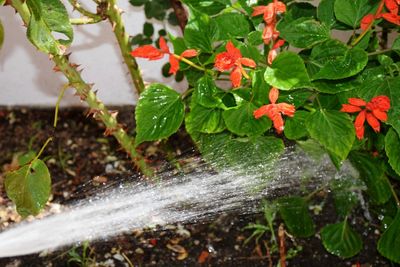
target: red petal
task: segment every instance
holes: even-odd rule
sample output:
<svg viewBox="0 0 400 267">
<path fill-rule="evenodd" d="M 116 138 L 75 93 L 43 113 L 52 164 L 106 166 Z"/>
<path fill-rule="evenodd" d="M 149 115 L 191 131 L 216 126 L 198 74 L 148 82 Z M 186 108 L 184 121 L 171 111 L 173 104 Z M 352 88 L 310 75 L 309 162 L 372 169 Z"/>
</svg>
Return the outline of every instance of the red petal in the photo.
<svg viewBox="0 0 400 267">
<path fill-rule="evenodd" d="M 279 14 L 282 13 L 286 12 L 286 5 L 282 2 L 279 1 L 275 2 L 275 12 Z"/>
<path fill-rule="evenodd" d="M 231 41 L 228 41 L 227 46 L 226 44 L 226 49 L 229 54 L 234 60 L 235 61 L 240 58 L 242 57 L 242 55 L 239 49 L 235 47 Z"/>
<path fill-rule="evenodd" d="M 348 101 L 351 105 L 358 106 L 365 106 L 367 104 L 363 99 L 357 98 L 349 98 Z"/>
<path fill-rule="evenodd" d="M 276 57 L 277 57 L 278 53 L 276 49 L 271 49 L 268 53 L 267 62 L 270 66 Z"/>
<path fill-rule="evenodd" d="M 179 69 L 179 60 L 177 59 L 172 55 L 170 55 L 169 60 L 170 64 L 170 68 L 169 73 L 172 74 L 176 74 L 176 73 Z"/>
<path fill-rule="evenodd" d="M 400 25 L 400 16 L 396 15 L 398 14 L 389 13 L 385 13 L 380 15 L 386 20 L 394 24 L 399 25 Z"/>
<path fill-rule="evenodd" d="M 255 119 L 258 119 L 263 116 L 268 116 L 268 114 L 269 114 L 272 107 L 272 105 L 270 104 L 268 105 L 264 105 L 253 112 L 253 117 L 254 115 Z"/>
<path fill-rule="evenodd" d="M 362 110 L 360 107 L 347 104 L 342 104 L 341 112 L 352 113 L 358 112 Z"/>
<path fill-rule="evenodd" d="M 364 130 L 365 132 L 364 126 L 359 126 L 361 127 L 356 128 L 356 135 L 359 140 L 363 139 L 364 135 Z"/>
<path fill-rule="evenodd" d="M 168 46 L 164 38 L 161 36 L 159 39 L 159 44 L 160 48 L 163 53 L 168 53 L 166 54 L 170 53 L 169 47 Z"/>
<path fill-rule="evenodd" d="M 354 123 L 357 138 L 361 140 L 364 136 L 364 125 L 366 113 L 365 109 L 358 114 Z"/>
<path fill-rule="evenodd" d="M 275 104 L 279 96 L 279 90 L 277 88 L 273 87 L 270 90 L 269 95 L 269 99 L 271 104 Z"/>
<path fill-rule="evenodd" d="M 284 121 L 280 113 L 276 113 L 275 115 L 274 113 L 271 119 L 273 123 L 273 125 L 276 130 L 278 134 L 282 133 L 282 132 L 284 129 Z"/>
<path fill-rule="evenodd" d="M 156 60 L 161 58 L 165 55 L 163 53 L 154 47 L 150 45 L 146 45 L 137 48 L 132 51 L 131 54 L 133 57 L 137 57 L 146 58 L 150 60 Z"/>
<path fill-rule="evenodd" d="M 279 112 L 280 112 L 285 115 L 291 117 L 293 117 L 296 110 L 294 105 L 293 105 L 286 103 L 279 103 L 277 105 Z"/>
<path fill-rule="evenodd" d="M 374 14 L 369 14 L 365 16 L 364 16 L 361 21 L 360 28 L 365 31 L 365 30 L 369 29 L 368 28 L 375 19 L 375 18 Z"/>
<path fill-rule="evenodd" d="M 187 49 L 189 50 L 185 50 L 181 55 L 182 57 L 189 58 L 194 57 L 198 55 L 197 51 L 193 49 Z"/>
<path fill-rule="evenodd" d="M 373 115 L 378 119 L 381 121 L 386 122 L 388 117 L 387 118 L 387 113 L 384 112 L 377 109 L 373 109 L 375 110 L 372 110 Z"/>
<path fill-rule="evenodd" d="M 372 98 L 370 102 L 373 107 L 372 109 L 378 109 L 382 111 L 388 111 L 390 108 L 390 98 L 386 96 L 382 95 L 383 96 L 377 96 L 373 98 Z"/>
<path fill-rule="evenodd" d="M 273 45 L 272 49 L 277 49 L 284 45 L 285 41 L 286 40 L 281 39 L 279 40 Z"/>
<path fill-rule="evenodd" d="M 256 6 L 258 7 L 253 7 L 253 12 L 251 16 L 258 16 L 265 13 L 267 9 L 267 6 Z"/>
<path fill-rule="evenodd" d="M 237 67 L 231 72 L 230 77 L 231 81 L 234 88 L 240 87 L 241 83 L 242 76 L 241 69 L 240 67 Z"/>
<path fill-rule="evenodd" d="M 380 124 L 376 117 L 372 114 L 368 112 L 366 115 L 366 118 L 369 125 L 373 128 L 375 132 L 379 132 L 380 130 Z"/>
<path fill-rule="evenodd" d="M 274 3 L 269 3 L 271 4 L 268 4 L 266 9 L 264 13 L 264 17 L 263 18 L 266 24 L 270 24 L 274 23 L 274 22 L 276 18 L 276 14 L 275 7 Z"/>
<path fill-rule="evenodd" d="M 229 70 L 234 66 L 235 62 L 228 52 L 223 52 L 218 54 L 217 53 L 215 60 L 215 68 L 216 68 L 220 71 L 224 71 Z"/>
<path fill-rule="evenodd" d="M 255 68 L 256 66 L 256 62 L 255 64 L 254 60 L 247 58 L 241 58 L 240 61 L 240 63 L 248 67 Z"/>
<path fill-rule="evenodd" d="M 389 12 L 397 15 L 398 13 L 398 5 L 395 0 L 385 0 L 385 5 L 389 11 Z"/>
<path fill-rule="evenodd" d="M 265 44 L 269 44 L 274 37 L 275 29 L 275 25 L 267 25 L 264 29 L 263 31 L 262 38 L 263 39 Z"/>
</svg>

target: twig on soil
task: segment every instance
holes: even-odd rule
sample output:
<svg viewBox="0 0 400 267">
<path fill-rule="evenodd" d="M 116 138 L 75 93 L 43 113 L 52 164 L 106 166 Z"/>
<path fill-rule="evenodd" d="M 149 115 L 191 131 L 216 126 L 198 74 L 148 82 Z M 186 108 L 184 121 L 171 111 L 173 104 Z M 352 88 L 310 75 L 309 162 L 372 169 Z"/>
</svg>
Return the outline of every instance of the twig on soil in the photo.
<svg viewBox="0 0 400 267">
<path fill-rule="evenodd" d="M 280 224 L 278 231 L 279 244 L 280 262 L 280 267 L 286 267 L 286 258 L 285 241 L 285 230 L 283 224 Z"/>
</svg>

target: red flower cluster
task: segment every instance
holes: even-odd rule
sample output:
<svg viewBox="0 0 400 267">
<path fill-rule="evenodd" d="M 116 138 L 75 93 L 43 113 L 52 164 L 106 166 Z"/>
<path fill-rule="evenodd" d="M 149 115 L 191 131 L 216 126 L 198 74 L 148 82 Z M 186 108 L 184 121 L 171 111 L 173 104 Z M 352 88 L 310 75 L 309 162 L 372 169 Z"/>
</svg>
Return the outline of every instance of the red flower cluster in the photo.
<svg viewBox="0 0 400 267">
<path fill-rule="evenodd" d="M 380 5 L 378 8 L 377 12 L 374 14 L 369 14 L 363 17 L 361 21 L 361 25 L 360 25 L 362 30 L 366 30 L 371 26 L 375 19 L 379 19 L 382 18 L 388 21 L 397 25 L 400 25 L 400 17 L 398 14 L 399 10 L 400 0 L 382 0 Z M 385 13 L 382 13 L 382 11 L 384 4 L 389 12 Z"/>
<path fill-rule="evenodd" d="M 277 19 L 277 15 L 286 12 L 286 6 L 284 3 L 277 0 L 274 0 L 274 2 L 269 4 L 266 6 L 258 6 L 253 8 L 252 16 L 257 16 L 263 14 L 263 16 L 266 26 L 263 32 L 262 37 L 265 44 L 269 44 L 273 41 L 276 41 L 279 37 L 280 32 L 276 30 Z M 278 48 L 282 46 L 286 42 L 283 40 L 278 40 L 273 46 L 269 52 L 268 57 L 268 62 L 270 65 L 277 55 Z"/>
<path fill-rule="evenodd" d="M 377 96 L 371 99 L 371 101 L 367 103 L 363 100 L 358 98 L 349 98 L 348 100 L 349 104 L 343 104 L 341 111 L 348 113 L 354 113 L 359 112 L 355 120 L 354 124 L 357 138 L 361 140 L 364 136 L 364 124 L 366 119 L 368 123 L 376 133 L 380 131 L 380 121 L 385 122 L 387 119 L 387 112 L 390 108 L 390 99 L 386 96 Z M 365 107 L 364 109 L 361 107 Z"/>
<path fill-rule="evenodd" d="M 287 103 L 281 103 L 275 104 L 279 96 L 279 91 L 276 87 L 272 87 L 269 93 L 269 99 L 271 104 L 265 105 L 261 107 L 253 112 L 253 116 L 258 119 L 264 115 L 271 119 L 276 130 L 278 134 L 282 133 L 284 127 L 284 123 L 282 115 L 287 115 L 285 116 L 293 117 L 295 112 L 295 106 Z"/>
<path fill-rule="evenodd" d="M 169 55 L 169 61 L 171 66 L 169 72 L 171 74 L 175 74 L 179 69 L 179 58 L 189 58 L 197 56 L 197 51 L 193 49 L 189 49 L 184 51 L 180 56 L 178 56 L 170 52 L 169 48 L 164 38 L 160 37 L 159 41 L 159 45 L 160 49 L 155 48 L 151 45 L 145 45 L 137 48 L 132 51 L 131 54 L 133 57 L 137 57 L 146 58 L 150 60 L 157 60 L 163 58 L 165 54 Z"/>
<path fill-rule="evenodd" d="M 227 71 L 232 69 L 230 76 L 231 81 L 234 87 L 239 87 L 241 84 L 242 75 L 248 79 L 250 79 L 246 72 L 243 68 L 243 65 L 248 67 L 255 68 L 257 64 L 251 59 L 242 57 L 242 55 L 239 49 L 235 47 L 231 41 L 229 41 L 226 46 L 226 52 L 223 52 L 216 55 L 215 62 L 215 67 L 220 71 Z"/>
</svg>

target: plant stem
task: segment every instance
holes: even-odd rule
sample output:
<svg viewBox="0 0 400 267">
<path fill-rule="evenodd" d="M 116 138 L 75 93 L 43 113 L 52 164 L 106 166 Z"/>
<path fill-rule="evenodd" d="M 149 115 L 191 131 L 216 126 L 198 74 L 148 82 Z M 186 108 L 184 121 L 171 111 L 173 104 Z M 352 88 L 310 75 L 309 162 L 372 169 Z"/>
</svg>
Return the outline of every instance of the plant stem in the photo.
<svg viewBox="0 0 400 267">
<path fill-rule="evenodd" d="M 183 62 L 187 64 L 192 67 L 196 68 L 198 70 L 206 72 L 210 72 L 211 74 L 215 73 L 211 70 L 209 70 L 203 67 L 198 65 L 187 59 L 179 55 L 173 54 L 172 54 L 174 57 Z"/>
<path fill-rule="evenodd" d="M 46 141 L 45 143 L 40 150 L 36 156 L 31 162 L 35 161 L 35 160 L 39 159 L 42 154 L 47 146 L 53 139 L 52 137 L 49 137 Z"/>
<path fill-rule="evenodd" d="M 58 116 L 59 106 L 62 99 L 67 88 L 68 89 L 70 86 L 70 84 L 66 83 L 68 84 L 63 85 L 61 89 L 60 95 L 59 95 L 56 103 L 55 110 L 54 120 L 53 127 L 56 128 L 58 119 Z"/>
<path fill-rule="evenodd" d="M 95 20 L 102 20 L 102 17 L 98 14 L 93 13 L 89 11 L 82 7 L 80 3 L 76 0 L 68 0 L 69 2 L 73 7 L 76 10 L 83 15 L 87 17 L 91 18 Z"/>
<path fill-rule="evenodd" d="M 91 89 L 92 85 L 86 83 L 82 78 L 79 71 L 76 69 L 75 65 L 71 63 L 66 55 L 49 55 L 55 63 L 58 70 L 62 72 L 68 80 L 70 85 L 75 88 L 77 93 L 80 97 L 83 100 L 88 104 L 95 118 L 102 121 L 106 127 L 106 132 L 113 135 L 118 141 L 122 147 L 130 156 L 133 160 L 134 164 L 141 170 L 143 174 L 151 178 L 154 174 L 153 170 L 147 165 L 143 157 L 136 151 L 133 138 L 129 137 L 115 118 L 115 114 L 111 114 L 102 102 L 97 97 L 95 92 Z M 27 26 L 31 15 L 26 3 L 22 3 L 21 0 L 11 0 L 12 5 L 22 18 Z"/>
<path fill-rule="evenodd" d="M 180 0 L 170 0 L 171 5 L 177 18 L 178 22 L 182 32 L 183 33 L 185 28 L 188 21 L 188 17 L 187 16 L 186 11 L 183 6 Z"/>
<path fill-rule="evenodd" d="M 369 53 L 368 52 L 368 56 L 370 56 L 382 54 L 387 53 L 393 51 L 392 49 L 386 49 L 378 51 L 377 51 Z"/>
<path fill-rule="evenodd" d="M 94 24 L 102 21 L 103 20 L 102 18 L 96 19 L 87 17 L 84 17 L 80 18 L 72 18 L 70 19 L 70 23 L 74 25 L 81 25 Z"/>
<path fill-rule="evenodd" d="M 353 47 L 361 41 L 362 39 L 372 27 L 374 23 L 374 20 L 371 21 L 371 22 L 365 30 L 351 43 L 351 47 L 352 45 Z M 381 2 L 375 14 L 375 18 L 382 10 L 384 5 L 384 0 L 381 0 Z"/>
<path fill-rule="evenodd" d="M 107 6 L 105 12 L 112 26 L 114 33 L 119 45 L 122 55 L 127 66 L 132 80 L 139 96 L 145 89 L 145 86 L 140 71 L 139 67 L 134 57 L 130 56 L 131 48 L 129 41 L 129 37 L 126 33 L 124 24 L 121 15 L 122 11 L 118 7 L 116 4 L 116 0 L 107 0 L 108 5 Z"/>
</svg>

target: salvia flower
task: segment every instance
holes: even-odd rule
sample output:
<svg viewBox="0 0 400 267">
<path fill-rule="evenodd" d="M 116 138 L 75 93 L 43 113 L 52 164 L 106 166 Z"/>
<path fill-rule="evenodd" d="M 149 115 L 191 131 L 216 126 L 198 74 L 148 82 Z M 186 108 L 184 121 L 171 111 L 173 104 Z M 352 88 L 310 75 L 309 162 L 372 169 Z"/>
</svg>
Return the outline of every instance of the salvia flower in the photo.
<svg viewBox="0 0 400 267">
<path fill-rule="evenodd" d="M 223 52 L 216 55 L 215 62 L 215 68 L 221 71 L 227 71 L 232 70 L 230 74 L 230 79 L 232 83 L 233 87 L 239 87 L 241 84 L 242 75 L 248 79 L 249 77 L 243 67 L 244 66 L 255 68 L 257 64 L 251 59 L 242 57 L 242 55 L 239 49 L 235 47 L 231 41 L 229 41 L 226 46 L 226 52 Z"/>
<path fill-rule="evenodd" d="M 276 29 L 277 20 L 276 18 L 278 14 L 283 14 L 286 10 L 286 5 L 282 2 L 275 0 L 271 3 L 266 6 L 257 6 L 253 8 L 253 11 L 252 16 L 256 16 L 263 15 L 264 22 L 266 23 L 266 26 L 263 32 L 262 37 L 265 43 L 265 44 L 269 44 L 272 40 L 276 40 L 279 36 L 279 32 Z"/>
<path fill-rule="evenodd" d="M 272 64 L 273 60 L 277 57 L 278 51 L 279 48 L 284 45 L 285 41 L 286 40 L 280 39 L 273 45 L 268 54 L 268 56 L 267 60 L 268 64 Z"/>
<path fill-rule="evenodd" d="M 367 103 L 363 99 L 357 98 L 349 98 L 348 100 L 349 104 L 342 104 L 341 112 L 351 113 L 355 113 L 359 112 L 354 122 L 354 126 L 356 131 L 356 135 L 359 140 L 363 139 L 365 130 L 365 119 L 375 132 L 380 132 L 380 122 L 387 122 L 387 112 L 390 108 L 390 100 L 387 96 L 381 95 L 383 96 L 377 96 L 371 99 L 371 101 Z"/>
<path fill-rule="evenodd" d="M 279 96 L 279 90 L 274 87 L 269 91 L 269 96 L 270 104 L 261 107 L 253 112 L 253 116 L 257 119 L 265 115 L 272 120 L 273 125 L 276 130 L 278 134 L 282 133 L 284 126 L 284 121 L 282 115 L 287 115 L 285 116 L 293 117 L 295 112 L 295 106 L 287 103 L 281 103 L 275 104 Z"/>
<path fill-rule="evenodd" d="M 368 29 L 376 19 L 382 18 L 388 21 L 397 25 L 400 25 L 400 16 L 398 15 L 400 2 L 399 0 L 381 0 L 381 3 L 378 8 L 375 14 L 368 14 L 362 18 L 360 27 L 364 31 Z M 382 13 L 383 7 L 385 6 L 388 12 L 384 13 Z"/>
<path fill-rule="evenodd" d="M 150 60 L 156 60 L 160 59 L 164 57 L 164 55 L 169 55 L 170 70 L 169 71 L 170 74 L 175 74 L 179 69 L 179 60 L 182 58 L 189 58 L 197 56 L 197 51 L 193 49 L 189 49 L 184 51 L 180 56 L 178 56 L 170 52 L 170 50 L 164 38 L 160 37 L 159 41 L 159 45 L 160 49 L 158 49 L 151 45 L 145 45 L 137 48 L 132 51 L 131 54 L 134 57 L 146 58 Z"/>
</svg>

